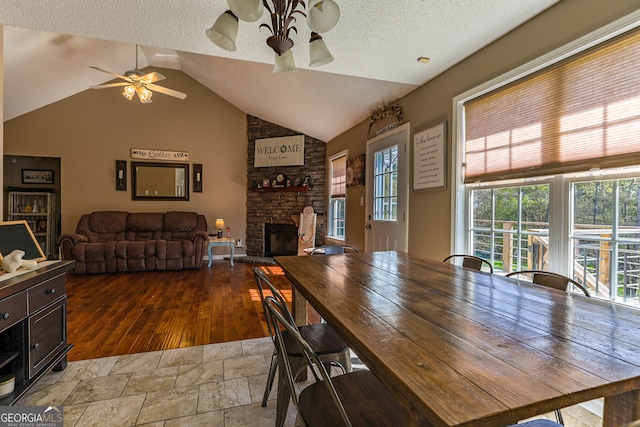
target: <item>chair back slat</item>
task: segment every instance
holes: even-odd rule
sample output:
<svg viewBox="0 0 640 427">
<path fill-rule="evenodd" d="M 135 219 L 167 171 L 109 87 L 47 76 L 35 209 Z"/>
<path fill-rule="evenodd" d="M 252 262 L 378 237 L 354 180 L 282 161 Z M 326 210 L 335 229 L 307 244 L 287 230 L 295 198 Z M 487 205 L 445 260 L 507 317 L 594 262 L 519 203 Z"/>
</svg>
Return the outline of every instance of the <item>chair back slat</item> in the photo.
<svg viewBox="0 0 640 427">
<path fill-rule="evenodd" d="M 442 262 L 454 262 L 461 258 L 463 267 L 473 269 L 478 271 L 482 271 L 482 266 L 487 266 L 490 273 L 494 273 L 493 266 L 490 262 L 482 258 L 473 255 L 461 254 L 453 254 L 446 257 Z"/>
<path fill-rule="evenodd" d="M 353 246 L 347 245 L 326 245 L 314 248 L 310 253 L 310 255 L 343 255 L 347 252 L 359 253 L 359 250 Z"/>
<path fill-rule="evenodd" d="M 557 273 L 547 271 L 535 270 L 522 270 L 508 273 L 505 277 L 509 277 L 523 275 L 532 277 L 531 282 L 544 286 L 564 291 L 568 291 L 570 286 L 576 288 L 586 296 L 591 297 L 590 293 L 586 287 L 573 279 Z"/>
</svg>

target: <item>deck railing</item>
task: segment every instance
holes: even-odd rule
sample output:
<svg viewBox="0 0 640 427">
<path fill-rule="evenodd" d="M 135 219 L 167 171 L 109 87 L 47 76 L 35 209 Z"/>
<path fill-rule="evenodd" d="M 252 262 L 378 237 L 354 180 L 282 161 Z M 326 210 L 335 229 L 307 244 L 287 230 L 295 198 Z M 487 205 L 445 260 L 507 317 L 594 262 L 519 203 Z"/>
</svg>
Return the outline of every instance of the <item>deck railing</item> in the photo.
<svg viewBox="0 0 640 427">
<path fill-rule="evenodd" d="M 612 229 L 600 226 L 580 225 L 575 227 L 572 237 L 573 245 L 573 278 L 586 286 L 594 296 L 619 301 L 640 307 L 640 240 L 632 238 L 628 239 L 612 238 Z M 474 254 L 491 261 L 496 271 L 508 272 L 517 270 L 530 269 L 548 270 L 549 238 L 548 223 L 536 222 L 521 222 L 522 231 L 517 233 L 517 221 L 501 221 L 492 230 L 479 228 L 474 229 Z M 640 227 L 620 227 L 618 231 L 622 231 L 627 235 L 640 235 Z M 482 221 L 476 221 L 476 225 Z"/>
</svg>

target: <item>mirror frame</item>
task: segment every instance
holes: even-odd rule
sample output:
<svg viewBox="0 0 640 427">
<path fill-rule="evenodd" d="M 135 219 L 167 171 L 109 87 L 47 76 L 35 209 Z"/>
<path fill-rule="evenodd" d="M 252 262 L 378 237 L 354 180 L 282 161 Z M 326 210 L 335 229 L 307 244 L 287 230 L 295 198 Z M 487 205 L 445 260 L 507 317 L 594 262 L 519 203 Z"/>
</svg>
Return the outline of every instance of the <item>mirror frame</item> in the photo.
<svg viewBox="0 0 640 427">
<path fill-rule="evenodd" d="M 131 181 L 132 179 L 131 194 L 132 200 L 148 200 L 167 201 L 171 200 L 176 201 L 189 201 L 189 164 L 166 163 L 146 162 L 131 162 Z M 165 168 L 182 169 L 184 170 L 185 183 L 184 181 L 185 189 L 183 196 L 166 196 L 144 195 L 136 195 L 137 181 L 137 166 Z"/>
</svg>

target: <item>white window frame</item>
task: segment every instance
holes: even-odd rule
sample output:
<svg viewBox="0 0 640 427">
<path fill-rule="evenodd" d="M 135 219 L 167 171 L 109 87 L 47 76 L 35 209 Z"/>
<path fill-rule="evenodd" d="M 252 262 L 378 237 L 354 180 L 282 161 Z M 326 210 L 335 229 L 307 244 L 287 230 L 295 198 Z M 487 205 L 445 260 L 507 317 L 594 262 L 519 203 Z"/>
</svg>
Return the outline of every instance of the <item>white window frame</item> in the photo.
<svg viewBox="0 0 640 427">
<path fill-rule="evenodd" d="M 451 243 L 452 253 L 471 253 L 471 242 L 469 238 L 470 222 L 470 192 L 464 182 L 464 173 L 463 169 L 464 155 L 465 126 L 464 119 L 464 103 L 529 75 L 635 28 L 640 27 L 640 11 L 636 11 L 566 45 L 552 51 L 528 63 L 453 98 L 452 129 L 452 189 L 453 193 L 451 210 L 453 217 L 451 233 Z M 550 259 L 555 260 L 554 264 L 549 266 L 550 270 L 567 275 L 570 271 L 569 239 L 570 227 L 570 200 L 568 196 L 570 182 L 561 176 L 552 178 L 556 182 L 551 186 L 550 201 Z M 526 179 L 518 182 L 525 183 L 530 181 Z"/>
<path fill-rule="evenodd" d="M 344 206 L 345 217 L 344 220 L 344 237 L 336 236 L 328 233 L 333 231 L 334 227 L 333 220 L 334 222 L 334 217 L 332 199 L 332 193 L 333 161 L 344 156 L 346 162 L 348 150 L 343 150 L 329 157 L 328 162 L 328 172 L 327 176 L 328 180 L 328 184 L 327 217 L 327 231 L 326 238 L 341 242 L 346 241 L 346 231 L 347 227 L 346 222 L 346 213 L 347 209 L 346 202 L 346 189 L 345 187 Z"/>
</svg>

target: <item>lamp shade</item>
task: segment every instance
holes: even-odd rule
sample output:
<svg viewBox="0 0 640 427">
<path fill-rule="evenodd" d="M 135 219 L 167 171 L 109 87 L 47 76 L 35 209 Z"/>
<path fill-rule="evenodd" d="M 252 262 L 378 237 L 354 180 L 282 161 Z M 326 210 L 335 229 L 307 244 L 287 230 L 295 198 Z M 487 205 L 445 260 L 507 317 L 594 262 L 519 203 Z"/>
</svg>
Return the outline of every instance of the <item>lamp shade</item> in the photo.
<svg viewBox="0 0 640 427">
<path fill-rule="evenodd" d="M 224 220 L 222 219 L 216 219 L 215 222 L 215 228 L 217 229 L 221 229 L 225 227 Z"/>
<path fill-rule="evenodd" d="M 273 73 L 289 72 L 293 71 L 297 71 L 294 61 L 292 50 L 288 50 L 280 55 L 276 53 L 275 56 L 275 63 Z"/>
<path fill-rule="evenodd" d="M 262 0 L 227 0 L 228 5 L 232 12 L 240 19 L 247 22 L 252 22 L 256 21 L 261 18 L 264 8 Z"/>
<path fill-rule="evenodd" d="M 340 16 L 340 10 L 337 4 L 332 0 L 311 0 L 309 3 L 309 7 L 307 15 L 307 23 L 312 32 L 323 33 L 329 31 L 337 24 Z"/>
<path fill-rule="evenodd" d="M 332 62 L 334 58 L 329 51 L 324 41 L 320 35 L 316 33 L 312 33 L 309 45 L 310 67 L 318 67 Z"/>
<path fill-rule="evenodd" d="M 234 15 L 232 11 L 228 10 L 219 16 L 215 23 L 210 29 L 206 30 L 206 34 L 211 41 L 223 49 L 230 51 L 235 51 L 236 47 L 235 43 L 238 31 L 238 18 Z"/>
</svg>

